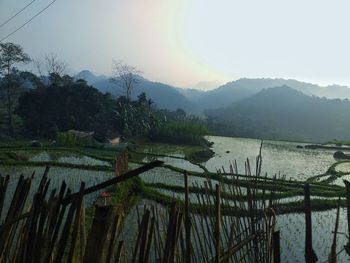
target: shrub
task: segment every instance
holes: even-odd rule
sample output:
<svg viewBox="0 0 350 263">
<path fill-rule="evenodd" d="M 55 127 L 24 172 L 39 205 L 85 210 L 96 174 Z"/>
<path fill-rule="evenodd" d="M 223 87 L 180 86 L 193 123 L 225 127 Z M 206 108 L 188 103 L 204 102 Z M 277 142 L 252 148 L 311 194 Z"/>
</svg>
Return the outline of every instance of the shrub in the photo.
<svg viewBox="0 0 350 263">
<path fill-rule="evenodd" d="M 195 124 L 188 122 L 168 122 L 170 123 L 165 123 L 150 131 L 150 139 L 160 141 L 174 143 L 192 144 L 197 145 L 203 143 L 203 136 L 207 134 L 207 130 L 205 126 L 199 124 Z"/>
<path fill-rule="evenodd" d="M 74 134 L 67 132 L 57 132 L 56 139 L 56 144 L 57 146 L 66 147 L 71 147 L 90 146 L 97 146 L 97 144 L 93 139 L 89 138 L 81 138 L 77 136 Z"/>
</svg>

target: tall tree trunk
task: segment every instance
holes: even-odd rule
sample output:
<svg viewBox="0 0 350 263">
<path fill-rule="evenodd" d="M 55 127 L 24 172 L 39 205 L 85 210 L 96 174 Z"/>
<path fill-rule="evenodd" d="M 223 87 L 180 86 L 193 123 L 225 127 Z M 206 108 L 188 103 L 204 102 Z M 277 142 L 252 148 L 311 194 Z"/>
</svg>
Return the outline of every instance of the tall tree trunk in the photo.
<svg viewBox="0 0 350 263">
<path fill-rule="evenodd" d="M 11 97 L 10 84 L 8 80 L 7 87 L 7 113 L 8 129 L 9 135 L 12 136 L 14 135 L 13 125 L 12 118 L 12 102 Z"/>
<path fill-rule="evenodd" d="M 12 106 L 11 91 L 10 74 L 11 70 L 10 62 L 8 62 L 7 67 L 7 114 L 8 128 L 8 132 L 10 136 L 13 136 L 14 134 L 12 118 Z"/>
</svg>

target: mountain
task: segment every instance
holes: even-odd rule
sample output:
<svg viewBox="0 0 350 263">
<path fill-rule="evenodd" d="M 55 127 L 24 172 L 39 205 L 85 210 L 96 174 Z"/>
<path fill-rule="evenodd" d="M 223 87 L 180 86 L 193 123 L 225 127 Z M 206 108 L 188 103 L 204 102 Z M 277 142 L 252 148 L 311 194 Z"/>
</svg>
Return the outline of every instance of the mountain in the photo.
<svg viewBox="0 0 350 263">
<path fill-rule="evenodd" d="M 83 70 L 79 72 L 79 73 L 75 75 L 75 79 L 84 79 L 89 84 L 94 83 L 99 81 L 103 81 L 108 79 L 105 75 L 97 76 L 90 71 L 88 70 Z"/>
<path fill-rule="evenodd" d="M 201 81 L 197 83 L 193 88 L 199 90 L 211 90 L 217 88 L 222 85 L 222 83 L 218 81 Z"/>
<path fill-rule="evenodd" d="M 189 99 L 194 103 L 198 104 L 201 109 L 213 109 L 228 106 L 233 103 L 257 93 L 263 89 L 278 87 L 285 85 L 291 88 L 311 96 L 325 97 L 331 99 L 339 98 L 342 99 L 350 99 L 350 88 L 345 86 L 333 85 L 324 87 L 317 85 L 290 79 L 281 79 L 261 78 L 253 79 L 243 78 L 225 84 L 216 89 L 197 94 L 197 96 L 193 96 Z"/>
<path fill-rule="evenodd" d="M 253 83 L 258 81 L 252 80 L 247 81 L 244 79 L 239 79 L 241 80 L 233 81 L 219 87 L 219 88 L 201 93 L 197 94 L 199 95 L 191 98 L 191 101 L 195 103 L 201 107 L 201 109 L 213 109 L 229 105 L 244 98 L 256 93 L 261 90 L 260 83 Z"/>
<path fill-rule="evenodd" d="M 282 79 L 260 78 L 252 79 L 244 78 L 229 82 L 213 90 L 206 91 L 195 89 L 184 89 L 161 83 L 148 80 L 140 77 L 140 82 L 132 93 L 135 99 L 141 92 L 145 92 L 156 104 L 158 108 L 165 108 L 170 110 L 174 110 L 181 108 L 189 113 L 201 115 L 206 110 L 212 110 L 217 109 L 230 108 L 240 102 L 248 98 L 252 100 L 252 96 L 267 92 L 270 88 L 286 86 L 291 90 L 297 91 L 299 95 L 303 95 L 306 97 L 316 96 L 320 98 L 324 97 L 330 99 L 340 98 L 343 99 L 350 99 L 350 89 L 345 86 L 333 85 L 324 87 L 317 85 L 290 79 Z M 122 91 L 117 89 L 115 85 L 109 81 L 109 78 L 105 76 L 97 76 L 88 70 L 83 70 L 76 75 L 76 78 L 80 78 L 84 79 L 91 85 L 103 92 L 108 92 L 114 95 L 121 95 Z M 279 99 L 276 96 L 275 100 Z M 284 95 L 283 92 L 280 96 Z M 304 133 L 302 136 L 306 136 Z"/>
<path fill-rule="evenodd" d="M 219 109 L 206 111 L 207 115 L 213 123 L 210 128 L 221 134 L 236 136 L 261 138 L 272 139 L 297 140 L 321 142 L 334 139 L 345 140 L 350 140 L 350 102 L 346 100 L 321 98 L 314 96 L 309 96 L 301 92 L 287 86 L 283 86 L 268 89 L 264 89 L 253 95 L 236 102 L 229 106 Z"/>
<path fill-rule="evenodd" d="M 169 85 L 157 82 L 153 82 L 141 77 L 140 78 L 140 82 L 135 88 L 132 93 L 132 97 L 135 99 L 140 93 L 145 92 L 148 98 L 150 98 L 154 101 L 158 108 L 165 108 L 171 110 L 175 110 L 181 108 L 190 113 L 199 113 L 194 103 L 190 102 L 179 90 L 180 89 Z M 122 95 L 122 91 L 117 89 L 117 88 L 114 84 L 110 82 L 109 78 L 105 76 L 96 76 L 91 72 L 87 70 L 83 70 L 74 77 L 83 79 L 87 81 L 89 85 L 93 86 L 102 92 L 106 93 L 107 91 L 113 95 Z"/>
<path fill-rule="evenodd" d="M 206 91 L 192 88 L 177 88 L 178 91 L 182 94 L 188 99 L 191 101 L 192 100 L 194 100 L 204 94 L 205 92 Z"/>
</svg>

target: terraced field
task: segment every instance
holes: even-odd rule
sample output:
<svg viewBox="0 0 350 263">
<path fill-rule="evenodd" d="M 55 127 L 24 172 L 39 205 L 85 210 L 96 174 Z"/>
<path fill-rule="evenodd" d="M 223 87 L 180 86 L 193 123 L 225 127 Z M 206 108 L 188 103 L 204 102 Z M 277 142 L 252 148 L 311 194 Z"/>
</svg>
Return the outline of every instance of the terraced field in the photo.
<svg viewBox="0 0 350 263">
<path fill-rule="evenodd" d="M 314 229 L 313 237 L 315 250 L 320 259 L 327 259 L 332 241 L 332 232 L 334 227 L 337 202 L 339 195 L 341 199 L 341 204 L 345 206 L 345 191 L 343 179 L 350 179 L 350 162 L 337 162 L 333 157 L 333 151 L 325 150 L 314 150 L 296 147 L 305 144 L 296 143 L 269 141 L 264 142 L 262 150 L 263 161 L 262 166 L 262 174 L 266 176 L 266 179 L 254 181 L 254 177 L 246 178 L 245 173 L 245 165 L 248 156 L 252 169 L 251 174 L 255 175 L 255 159 L 259 151 L 260 141 L 249 139 L 244 139 L 217 137 L 210 137 L 214 142 L 213 149 L 216 155 L 207 162 L 190 165 L 184 150 L 178 147 L 167 147 L 167 153 L 163 152 L 156 154 L 152 147 L 144 149 L 141 159 L 140 152 L 136 154 L 138 160 L 144 161 L 161 158 L 166 163 L 165 167 L 159 168 L 147 174 L 142 175 L 142 179 L 145 183 L 145 197 L 149 200 L 164 204 L 171 202 L 175 197 L 180 204 L 184 199 L 184 185 L 183 174 L 185 169 L 189 175 L 191 201 L 194 205 L 198 205 L 198 196 L 205 191 L 205 183 L 214 183 L 220 181 L 224 184 L 238 184 L 242 186 L 240 195 L 227 192 L 222 193 L 223 198 L 227 200 L 226 204 L 230 207 L 234 206 L 234 199 L 241 198 L 243 201 L 246 196 L 247 187 L 260 187 L 260 198 L 274 198 L 277 204 L 276 209 L 278 216 L 278 224 L 281 231 L 282 257 L 282 262 L 304 262 L 304 226 L 303 203 L 303 186 L 307 181 L 311 187 Z M 347 232 L 346 225 L 345 210 L 341 210 L 339 232 Z M 338 235 L 337 251 L 341 251 L 347 241 L 345 235 Z M 230 172 L 229 166 L 235 159 L 238 172 L 234 177 Z M 224 213 L 228 214 L 239 213 L 243 214 L 245 212 L 227 208 Z M 338 256 L 341 263 L 348 258 L 343 250 Z M 216 170 L 221 170 L 221 176 L 217 176 Z"/>
<path fill-rule="evenodd" d="M 313 218 L 315 229 L 314 235 L 315 249 L 320 258 L 326 258 L 332 241 L 331 236 L 335 220 L 335 209 L 339 195 L 342 199 L 342 205 L 344 205 L 345 190 L 342 179 L 350 179 L 350 162 L 337 162 L 333 158 L 333 152 L 326 150 L 316 150 L 297 148 L 298 143 L 268 141 L 264 142 L 262 149 L 263 158 L 260 177 L 255 177 L 256 171 L 255 162 L 260 146 L 260 141 L 255 140 L 218 137 L 207 138 L 214 142 L 213 149 L 216 155 L 204 163 L 192 163 L 187 157 L 189 153 L 200 150 L 198 147 L 193 147 L 157 144 L 149 145 L 130 151 L 129 168 L 133 169 L 145 163 L 155 159 L 162 160 L 165 165 L 140 175 L 143 185 L 139 190 L 142 205 L 148 204 L 157 205 L 161 209 L 175 200 L 182 206 L 184 198 L 184 172 L 188 173 L 192 211 L 197 212 L 202 209 L 200 202 L 202 194 L 213 194 L 212 187 L 220 181 L 226 191 L 222 192 L 224 215 L 245 215 L 248 188 L 258 188 L 256 198 L 263 200 L 269 199 L 274 200 L 276 204 L 275 209 L 278 214 L 278 224 L 281 231 L 282 253 L 283 262 L 303 262 L 304 231 L 303 226 L 303 188 L 306 181 L 311 185 L 312 207 L 314 211 Z M 115 157 L 124 150 L 117 150 L 81 148 L 77 149 L 53 148 L 33 148 L 9 147 L 0 149 L 0 174 L 11 174 L 11 184 L 21 175 L 30 176 L 35 170 L 36 176 L 34 181 L 38 181 L 46 166 L 50 166 L 51 190 L 58 186 L 64 180 L 73 191 L 78 189 L 81 181 L 85 181 L 87 186 L 91 186 L 114 176 Z M 346 232 L 345 213 L 343 209 L 341 213 L 340 232 Z M 91 206 L 99 195 L 97 193 L 86 198 L 87 206 Z M 338 252 L 346 244 L 345 236 L 340 235 L 338 242 Z M 230 190 L 230 185 L 240 185 L 240 193 L 235 193 Z M 237 199 L 243 202 L 243 206 L 237 209 L 236 204 Z M 343 251 L 340 255 L 340 260 L 345 260 L 346 256 Z M 131 219 L 129 215 L 125 222 L 126 226 Z M 16 186 L 10 185 L 10 191 Z"/>
</svg>

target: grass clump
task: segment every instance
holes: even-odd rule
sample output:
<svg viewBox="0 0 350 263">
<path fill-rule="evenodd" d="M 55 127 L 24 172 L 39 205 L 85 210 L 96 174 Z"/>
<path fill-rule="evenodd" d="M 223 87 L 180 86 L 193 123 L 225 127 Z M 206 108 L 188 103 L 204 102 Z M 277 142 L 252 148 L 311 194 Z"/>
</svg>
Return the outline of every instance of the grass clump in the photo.
<svg viewBox="0 0 350 263">
<path fill-rule="evenodd" d="M 200 163 L 205 162 L 212 158 L 215 154 L 214 151 L 209 148 L 205 148 L 205 149 L 198 151 L 190 153 L 185 156 L 185 159 L 189 160 L 191 162 L 196 163 Z"/>
<path fill-rule="evenodd" d="M 170 122 L 160 126 L 154 129 L 150 134 L 150 139 L 156 141 L 174 143 L 180 144 L 201 145 L 205 142 L 204 136 L 208 133 L 206 127 L 202 125 L 188 122 Z"/>
<path fill-rule="evenodd" d="M 97 142 L 92 138 L 88 137 L 84 138 L 79 137 L 72 133 L 68 132 L 57 132 L 56 137 L 56 144 L 57 146 L 70 147 L 74 147 L 91 146 L 95 147 L 99 146 Z"/>
</svg>

